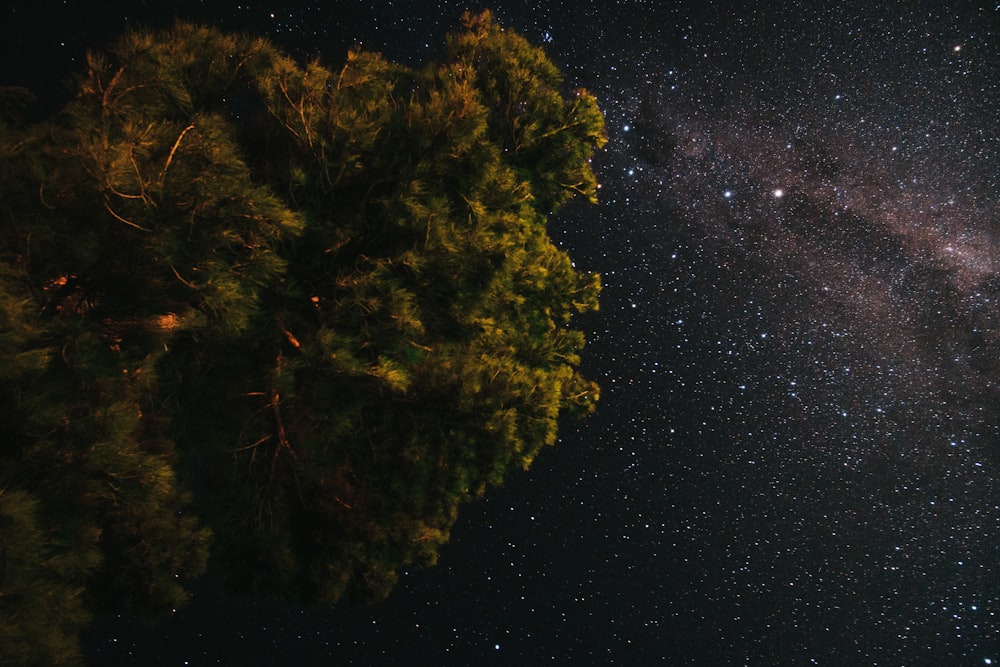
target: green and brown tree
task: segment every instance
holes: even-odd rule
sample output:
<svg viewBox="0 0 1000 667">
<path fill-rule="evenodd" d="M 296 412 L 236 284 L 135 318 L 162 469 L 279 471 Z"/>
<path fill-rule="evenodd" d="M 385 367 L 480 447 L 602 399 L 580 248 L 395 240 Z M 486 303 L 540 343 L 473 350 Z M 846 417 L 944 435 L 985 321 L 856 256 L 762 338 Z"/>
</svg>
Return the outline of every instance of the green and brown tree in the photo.
<svg viewBox="0 0 1000 667">
<path fill-rule="evenodd" d="M 184 583 L 200 575 L 211 555 L 231 587 L 319 602 L 386 596 L 404 567 L 434 563 L 462 505 L 532 461 L 542 447 L 555 443 L 559 415 L 591 412 L 599 390 L 577 370 L 584 335 L 570 326 L 572 315 L 597 308 L 599 278 L 578 272 L 547 234 L 547 216 L 575 197 L 597 200 L 590 156 L 605 142 L 602 116 L 589 92 L 566 90 L 558 71 L 541 51 L 485 14 L 464 16 L 464 30 L 449 37 L 443 61 L 417 69 L 394 64 L 378 54 L 352 50 L 340 68 L 295 61 L 265 41 L 181 23 L 164 32 L 134 32 L 123 37 L 109 55 L 91 55 L 74 100 L 54 119 L 24 128 L 17 115 L 29 98 L 17 89 L 0 94 L 0 170 L 4 236 L 0 240 L 0 419 L 6 432 L 0 481 L 0 611 L 3 655 L 23 664 L 71 662 L 74 632 L 94 613 L 124 608 L 152 614 L 184 603 Z M 50 647 L 37 642 L 43 619 L 54 613 L 66 621 Z"/>
</svg>

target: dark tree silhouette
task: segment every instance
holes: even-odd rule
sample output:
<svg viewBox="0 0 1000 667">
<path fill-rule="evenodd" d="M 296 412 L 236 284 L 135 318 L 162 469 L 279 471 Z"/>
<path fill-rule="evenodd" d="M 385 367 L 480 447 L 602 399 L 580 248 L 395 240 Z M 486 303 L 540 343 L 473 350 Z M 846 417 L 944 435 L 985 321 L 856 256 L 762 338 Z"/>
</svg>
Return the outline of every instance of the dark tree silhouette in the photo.
<svg viewBox="0 0 1000 667">
<path fill-rule="evenodd" d="M 231 587 L 318 602 L 387 596 L 403 566 L 433 564 L 462 504 L 501 482 L 508 470 L 528 467 L 541 448 L 555 442 L 558 415 L 591 412 L 599 389 L 576 370 L 584 336 L 569 326 L 572 314 L 597 308 L 599 277 L 579 273 L 546 234 L 546 217 L 576 195 L 597 200 L 589 158 L 605 141 L 602 115 L 587 91 L 564 92 L 560 74 L 540 51 L 484 14 L 464 16 L 464 31 L 449 37 L 444 60 L 415 70 L 354 50 L 340 68 L 297 63 L 265 41 L 182 23 L 167 32 L 133 32 L 123 37 L 110 55 L 91 55 L 75 99 L 51 121 L 22 128 L 18 115 L 30 98 L 22 89 L 0 89 L 0 225 L 0 418 L 6 437 L 0 450 L 0 638 L 3 658 L 18 664 L 70 664 L 76 655 L 74 635 L 93 613 L 122 608 L 153 615 L 184 603 L 184 584 L 202 573 L 211 554 Z"/>
</svg>

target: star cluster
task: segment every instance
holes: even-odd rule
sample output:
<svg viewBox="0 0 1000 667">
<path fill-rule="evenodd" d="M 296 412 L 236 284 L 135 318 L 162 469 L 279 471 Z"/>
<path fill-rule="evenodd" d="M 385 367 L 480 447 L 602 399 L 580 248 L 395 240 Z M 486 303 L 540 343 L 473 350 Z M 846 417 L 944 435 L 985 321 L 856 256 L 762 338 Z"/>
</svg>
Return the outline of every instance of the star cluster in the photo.
<svg viewBox="0 0 1000 667">
<path fill-rule="evenodd" d="M 149 630 L 122 618 L 97 626 L 89 643 L 102 664 L 160 664 L 280 664 L 288 660 L 399 664 L 420 655 L 427 664 L 992 664 L 1000 659 L 1000 429 L 998 419 L 1000 367 L 1000 106 L 1000 8 L 949 9 L 934 3 L 735 3 L 551 0 L 493 3 L 498 19 L 545 48 L 575 86 L 588 87 L 602 102 L 611 142 L 595 162 L 602 183 L 600 208 L 572 207 L 553 221 L 552 233 L 582 268 L 603 273 L 602 311 L 579 321 L 589 335 L 585 367 L 604 387 L 599 412 L 587 421 L 565 424 L 560 444 L 463 514 L 437 569 L 410 573 L 386 605 L 307 612 L 217 599 L 207 591 L 168 625 Z M 198 2 L 178 11 L 191 18 L 267 34 L 299 55 L 337 58 L 355 42 L 408 63 L 434 58 L 465 4 L 395 0 L 374 8 L 359 1 L 322 5 L 244 3 L 210 11 Z M 77 60 L 84 33 L 65 8 L 51 14 L 55 28 L 36 39 L 52 59 Z M 167 24 L 170 18 L 139 2 L 128 20 Z"/>
</svg>

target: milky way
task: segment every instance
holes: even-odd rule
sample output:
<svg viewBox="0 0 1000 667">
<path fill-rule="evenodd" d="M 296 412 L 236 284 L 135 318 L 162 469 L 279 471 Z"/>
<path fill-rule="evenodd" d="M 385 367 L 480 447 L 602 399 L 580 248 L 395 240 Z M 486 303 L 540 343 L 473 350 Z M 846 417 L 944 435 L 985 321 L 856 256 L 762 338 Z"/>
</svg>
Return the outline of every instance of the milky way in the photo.
<svg viewBox="0 0 1000 667">
<path fill-rule="evenodd" d="M 669 68 L 641 58 L 642 76 L 613 92 L 610 115 L 617 143 L 607 167 L 623 185 L 613 196 L 623 229 L 608 244 L 609 295 L 637 322 L 628 339 L 611 327 L 603 333 L 621 354 L 607 370 L 612 386 L 658 399 L 632 416 L 641 443 L 650 443 L 630 475 L 642 498 L 667 483 L 664 530 L 688 588 L 662 605 L 693 640 L 677 653 L 696 663 L 701 659 L 868 664 L 960 655 L 974 663 L 991 659 L 998 624 L 997 533 L 1000 517 L 997 474 L 998 320 L 1000 313 L 998 173 L 996 53 L 982 30 L 963 32 L 958 18 L 914 13 L 858 15 L 842 10 L 789 13 L 749 24 L 738 16 L 701 34 L 707 64 Z M 794 57 L 760 61 L 766 43 Z M 624 376 L 619 369 L 637 366 L 642 373 Z"/>
</svg>

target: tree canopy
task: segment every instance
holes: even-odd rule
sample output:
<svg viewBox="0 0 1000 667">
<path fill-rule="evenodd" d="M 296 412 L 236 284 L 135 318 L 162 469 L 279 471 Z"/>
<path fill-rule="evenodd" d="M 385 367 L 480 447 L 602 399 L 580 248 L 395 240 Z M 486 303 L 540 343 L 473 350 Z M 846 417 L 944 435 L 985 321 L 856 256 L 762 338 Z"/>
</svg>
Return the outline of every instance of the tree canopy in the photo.
<svg viewBox="0 0 1000 667">
<path fill-rule="evenodd" d="M 154 616 L 184 604 L 187 584 L 203 573 L 210 558 L 231 588 L 314 602 L 385 597 L 403 567 L 433 564 L 461 506 L 554 443 L 560 414 L 586 415 L 598 400 L 598 387 L 577 370 L 584 336 L 569 325 L 574 314 L 598 308 L 599 277 L 578 271 L 547 234 L 547 216 L 575 197 L 597 201 L 590 156 L 605 142 L 603 119 L 592 94 L 566 90 L 559 72 L 541 51 L 485 14 L 466 15 L 439 63 L 406 68 L 369 51 L 351 50 L 340 67 L 294 61 L 267 41 L 179 22 L 171 30 L 128 32 L 108 54 L 90 54 L 73 100 L 54 118 L 27 126 L 20 120 L 31 96 L 21 89 L 0 89 L 0 425 L 0 660 L 14 664 L 70 664 L 79 658 L 75 634 L 94 614 L 121 609 Z"/>
</svg>

